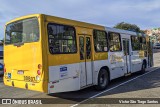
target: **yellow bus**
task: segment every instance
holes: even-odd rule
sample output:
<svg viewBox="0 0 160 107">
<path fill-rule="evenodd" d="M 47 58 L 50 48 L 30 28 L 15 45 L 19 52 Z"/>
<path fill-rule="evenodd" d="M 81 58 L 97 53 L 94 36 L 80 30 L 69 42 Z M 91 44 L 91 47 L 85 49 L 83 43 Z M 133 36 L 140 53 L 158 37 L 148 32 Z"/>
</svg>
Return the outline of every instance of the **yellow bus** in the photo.
<svg viewBox="0 0 160 107">
<path fill-rule="evenodd" d="M 151 56 L 145 47 L 147 44 L 145 35 L 137 35 L 137 33 L 123 30 L 120 30 L 103 26 L 77 21 L 67 19 L 58 17 L 41 14 L 33 14 L 14 19 L 7 23 L 5 29 L 4 59 L 4 84 L 10 86 L 49 93 L 65 92 L 70 91 L 74 91 L 82 89 L 91 86 L 95 86 L 96 89 L 101 90 L 105 89 L 108 85 L 109 82 L 113 79 L 130 74 L 139 71 L 144 74 L 146 68 L 153 66 L 150 63 L 152 59 Z"/>
</svg>

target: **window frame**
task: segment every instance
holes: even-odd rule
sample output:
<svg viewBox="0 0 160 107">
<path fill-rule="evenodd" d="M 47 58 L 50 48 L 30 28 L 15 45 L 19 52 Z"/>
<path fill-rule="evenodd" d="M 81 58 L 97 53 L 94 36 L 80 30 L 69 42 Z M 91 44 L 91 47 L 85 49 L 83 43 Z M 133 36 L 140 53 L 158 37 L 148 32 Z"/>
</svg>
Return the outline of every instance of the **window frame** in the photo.
<svg viewBox="0 0 160 107">
<path fill-rule="evenodd" d="M 85 49 L 84 44 L 85 40 L 84 42 L 85 38 L 84 36 L 79 36 L 79 48 L 80 60 L 85 60 Z M 81 46 L 80 48 L 81 43 L 80 38 L 83 38 L 83 54 L 82 52 L 83 58 L 81 58 Z"/>
<path fill-rule="evenodd" d="M 111 52 L 122 52 L 122 44 L 121 37 L 120 33 L 114 32 L 109 31 L 108 34 L 109 46 L 110 53 Z M 120 48 L 120 50 L 112 51 L 110 49 L 110 41 L 111 43 L 110 38 L 110 34 L 113 33 L 120 35 L 119 36 Z"/>
<path fill-rule="evenodd" d="M 108 38 L 108 33 L 104 30 L 93 29 L 93 41 L 94 51 L 97 53 L 101 53 L 110 51 L 109 50 L 109 46 L 108 45 L 109 45 L 108 41 L 109 43 Z M 95 42 L 94 38 L 95 34 L 96 31 L 100 31 L 105 33 L 106 38 L 107 46 L 107 51 L 97 51 L 97 49 L 95 47 Z"/>
<path fill-rule="evenodd" d="M 86 60 L 91 59 L 91 54 L 92 54 L 91 39 L 90 37 L 85 37 L 85 48 L 86 50 L 85 51 Z M 89 40 L 89 44 L 90 44 L 90 50 L 88 51 L 87 38 Z M 88 52 L 90 53 L 88 54 Z M 89 55 L 89 56 L 88 56 Z"/>
<path fill-rule="evenodd" d="M 27 44 L 29 43 L 33 43 L 40 42 L 41 38 L 41 30 L 40 25 L 41 27 L 40 22 L 38 19 L 39 18 L 34 16 L 32 17 L 24 18 L 19 20 L 13 21 L 15 22 L 8 23 L 5 27 L 5 31 L 4 44 L 5 46 L 12 45 L 13 45 L 17 44 L 15 45 L 19 44 L 17 45 L 21 44 L 19 45 L 24 44 L 28 43 Z M 11 24 L 17 23 L 24 20 L 28 20 L 29 19 L 37 19 L 38 24 L 39 36 L 38 40 L 36 41 L 31 41 L 33 42 L 29 41 L 31 42 L 26 42 L 12 43 L 8 44 L 8 42 L 6 45 L 6 30 L 8 25 Z M 11 33 L 12 33 L 12 32 L 11 31 Z"/>
<path fill-rule="evenodd" d="M 48 49 L 49 53 L 53 55 L 60 54 L 76 54 L 78 52 L 77 48 L 78 50 L 77 45 L 77 41 L 76 30 L 74 26 L 62 24 L 49 22 L 47 25 L 47 30 L 48 44 Z M 50 51 L 49 38 L 49 34 L 48 29 L 49 25 L 53 25 L 66 26 L 73 28 L 75 40 L 75 43 L 76 47 L 75 45 L 76 51 L 74 52 L 62 52 L 64 53 L 60 52 L 52 53 Z"/>
</svg>

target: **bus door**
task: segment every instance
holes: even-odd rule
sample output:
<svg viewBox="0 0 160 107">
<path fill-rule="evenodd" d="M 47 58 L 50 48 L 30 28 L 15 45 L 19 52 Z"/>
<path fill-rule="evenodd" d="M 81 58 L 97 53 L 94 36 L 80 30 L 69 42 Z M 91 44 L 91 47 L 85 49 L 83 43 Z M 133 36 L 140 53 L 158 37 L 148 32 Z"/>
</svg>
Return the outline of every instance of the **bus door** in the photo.
<svg viewBox="0 0 160 107">
<path fill-rule="evenodd" d="M 92 73 L 92 62 L 91 57 L 92 59 L 91 54 L 92 56 L 91 51 L 91 37 L 86 35 L 80 35 L 79 38 L 79 45 L 80 61 L 80 70 L 81 68 L 80 81 L 81 87 L 85 87 L 84 86 L 92 84 L 92 76 L 93 78 Z"/>
<path fill-rule="evenodd" d="M 130 40 L 128 39 L 123 39 L 123 49 L 124 55 L 123 60 L 124 58 L 125 70 L 126 72 L 124 73 L 131 73 L 131 54 L 130 50 L 131 52 L 130 47 Z"/>
</svg>

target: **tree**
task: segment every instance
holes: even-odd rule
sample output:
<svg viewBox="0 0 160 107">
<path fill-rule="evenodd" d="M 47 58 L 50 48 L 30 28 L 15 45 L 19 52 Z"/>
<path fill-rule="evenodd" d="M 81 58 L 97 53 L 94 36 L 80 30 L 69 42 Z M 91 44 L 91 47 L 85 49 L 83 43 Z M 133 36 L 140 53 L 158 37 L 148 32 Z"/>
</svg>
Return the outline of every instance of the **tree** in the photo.
<svg viewBox="0 0 160 107">
<path fill-rule="evenodd" d="M 144 33 L 144 31 L 140 30 L 140 27 L 136 26 L 138 25 L 126 23 L 124 22 L 120 22 L 122 23 L 119 23 L 113 27 L 115 28 L 122 29 L 131 31 Z"/>
</svg>

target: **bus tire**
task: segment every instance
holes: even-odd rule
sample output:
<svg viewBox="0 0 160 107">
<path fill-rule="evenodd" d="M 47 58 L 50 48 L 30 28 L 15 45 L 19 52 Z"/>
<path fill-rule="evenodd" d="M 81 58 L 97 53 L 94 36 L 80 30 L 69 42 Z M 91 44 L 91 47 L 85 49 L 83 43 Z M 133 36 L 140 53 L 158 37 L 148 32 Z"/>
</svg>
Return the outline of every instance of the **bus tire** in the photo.
<svg viewBox="0 0 160 107">
<path fill-rule="evenodd" d="M 146 71 L 146 66 L 145 62 L 143 62 L 142 67 L 140 73 L 140 74 L 144 74 Z"/>
<path fill-rule="evenodd" d="M 106 69 L 102 69 L 99 71 L 98 78 L 98 83 L 99 84 L 95 85 L 95 89 L 98 90 L 102 90 L 106 89 L 107 85 L 108 87 L 109 81 L 109 75 Z"/>
</svg>

